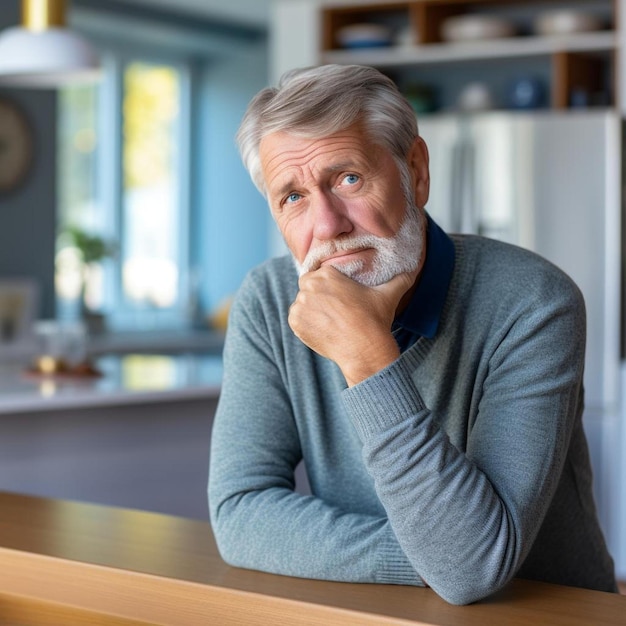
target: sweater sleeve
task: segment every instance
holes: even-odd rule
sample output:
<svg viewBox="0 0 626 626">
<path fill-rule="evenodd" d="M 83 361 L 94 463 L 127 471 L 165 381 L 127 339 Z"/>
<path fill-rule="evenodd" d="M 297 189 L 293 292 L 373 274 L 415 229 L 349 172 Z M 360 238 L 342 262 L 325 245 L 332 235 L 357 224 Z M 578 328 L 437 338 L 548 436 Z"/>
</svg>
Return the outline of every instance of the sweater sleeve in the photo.
<svg viewBox="0 0 626 626">
<path fill-rule="evenodd" d="M 417 373 L 423 356 L 418 349 L 406 353 L 386 369 L 344 392 L 344 401 L 363 442 L 363 457 L 402 549 L 425 582 L 447 601 L 457 604 L 471 603 L 494 592 L 514 576 L 532 545 L 556 489 L 567 452 L 572 426 L 582 411 L 582 364 L 584 360 L 585 330 L 584 302 L 575 287 L 533 300 L 529 297 L 525 309 L 516 313 L 490 353 L 484 356 L 486 374 L 477 380 L 472 394 L 477 408 L 474 415 L 434 415 L 425 404 L 419 390 L 424 382 Z M 440 423 L 448 418 L 468 421 L 465 451 L 453 446 Z M 449 411 L 468 409 L 450 399 Z"/>
<path fill-rule="evenodd" d="M 233 304 L 224 353 L 224 381 L 212 432 L 209 479 L 209 505 L 212 526 L 221 556 L 231 565 L 285 575 L 341 581 L 422 585 L 422 581 L 400 547 L 386 517 L 360 514 L 331 505 L 320 498 L 294 492 L 294 470 L 301 458 L 298 434 L 277 353 L 281 350 L 280 342 L 271 341 L 278 324 L 266 324 L 267 315 L 259 309 L 259 303 L 243 295 Z"/>
</svg>

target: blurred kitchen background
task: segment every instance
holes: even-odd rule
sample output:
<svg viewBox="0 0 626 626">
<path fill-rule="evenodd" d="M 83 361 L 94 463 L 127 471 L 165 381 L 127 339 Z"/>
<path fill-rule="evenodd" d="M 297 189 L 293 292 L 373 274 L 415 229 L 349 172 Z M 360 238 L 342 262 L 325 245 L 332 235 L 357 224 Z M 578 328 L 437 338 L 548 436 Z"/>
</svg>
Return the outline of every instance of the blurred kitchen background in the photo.
<svg viewBox="0 0 626 626">
<path fill-rule="evenodd" d="M 431 153 L 432 194 L 427 209 L 448 230 L 483 233 L 537 250 L 570 273 L 584 291 L 589 314 L 585 424 L 590 442 L 600 516 L 622 579 L 626 577 L 626 369 L 623 365 L 623 153 L 625 0 L 566 1 L 422 0 L 230 0 L 0 0 L 0 433 L 0 489 L 147 509 L 206 519 L 205 491 L 211 419 L 220 390 L 222 342 L 230 300 L 248 269 L 285 249 L 264 203 L 240 163 L 233 138 L 249 99 L 288 68 L 330 62 L 371 64 L 391 75 L 412 103 Z M 98 67 L 84 81 L 60 80 L 51 85 L 51 72 L 28 76 L 32 45 L 7 53 L 8 37 L 39 1 L 64 13 L 67 29 L 89 46 Z"/>
</svg>

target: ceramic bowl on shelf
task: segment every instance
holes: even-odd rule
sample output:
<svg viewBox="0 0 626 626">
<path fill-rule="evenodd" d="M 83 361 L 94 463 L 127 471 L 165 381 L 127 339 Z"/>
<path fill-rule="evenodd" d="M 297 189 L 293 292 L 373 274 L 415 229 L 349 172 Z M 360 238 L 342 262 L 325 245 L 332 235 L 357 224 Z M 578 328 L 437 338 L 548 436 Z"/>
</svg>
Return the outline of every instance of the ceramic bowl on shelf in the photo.
<svg viewBox="0 0 626 626">
<path fill-rule="evenodd" d="M 505 38 L 515 36 L 516 30 L 512 22 L 503 18 L 485 15 L 467 14 L 469 15 L 457 15 L 446 19 L 442 22 L 441 31 L 441 36 L 444 41 L 451 42 L 461 42 L 478 41 Z"/>
<path fill-rule="evenodd" d="M 494 107 L 494 101 L 490 90 L 487 85 L 481 82 L 471 82 L 463 87 L 459 95 L 457 103 L 458 108 L 462 111 L 469 112 L 474 112 L 490 110 Z"/>
<path fill-rule="evenodd" d="M 602 26 L 602 22 L 598 17 L 581 11 L 569 10 L 564 9 L 545 12 L 540 14 L 533 23 L 533 29 L 535 34 L 544 36 L 569 34 L 601 30 Z"/>
<path fill-rule="evenodd" d="M 342 48 L 364 48 L 389 46 L 392 42 L 392 33 L 390 28 L 382 24 L 364 23 L 355 23 L 341 28 L 337 31 L 336 36 L 337 41 Z"/>
<path fill-rule="evenodd" d="M 393 41 L 394 45 L 402 47 L 408 47 L 416 45 L 420 42 L 417 34 L 411 26 L 407 26 L 397 31 L 394 37 Z"/>
<path fill-rule="evenodd" d="M 547 106 L 547 90 L 545 85 L 541 79 L 528 76 L 518 78 L 512 81 L 508 90 L 508 105 L 514 109 L 535 109 Z"/>
</svg>

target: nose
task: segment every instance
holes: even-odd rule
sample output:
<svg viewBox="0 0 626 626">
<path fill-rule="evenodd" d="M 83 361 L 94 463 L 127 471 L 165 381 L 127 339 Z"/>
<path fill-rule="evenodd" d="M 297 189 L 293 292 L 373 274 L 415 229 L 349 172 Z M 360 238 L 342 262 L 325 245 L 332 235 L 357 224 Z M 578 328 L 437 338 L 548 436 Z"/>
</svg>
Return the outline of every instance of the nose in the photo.
<svg viewBox="0 0 626 626">
<path fill-rule="evenodd" d="M 313 234 L 314 238 L 320 241 L 331 240 L 348 233 L 353 230 L 353 225 L 348 215 L 347 208 L 342 201 L 331 193 L 320 190 L 311 199 L 311 209 L 310 214 L 313 221 Z"/>
</svg>

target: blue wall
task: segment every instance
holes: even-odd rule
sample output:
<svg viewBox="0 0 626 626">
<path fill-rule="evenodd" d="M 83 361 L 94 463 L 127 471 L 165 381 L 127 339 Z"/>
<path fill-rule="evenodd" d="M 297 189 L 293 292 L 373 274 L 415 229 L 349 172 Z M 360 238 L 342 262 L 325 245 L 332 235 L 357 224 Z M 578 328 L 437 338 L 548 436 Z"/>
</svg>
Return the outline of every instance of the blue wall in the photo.
<svg viewBox="0 0 626 626">
<path fill-rule="evenodd" d="M 1 89 L 0 95 L 14 100 L 26 115 L 32 129 L 35 143 L 32 167 L 27 178 L 20 187 L 9 193 L 0 196 L 0 278 L 34 277 L 39 284 L 41 296 L 39 316 L 46 317 L 54 315 L 54 268 L 56 211 L 55 151 L 56 97 L 53 91 Z M 0 30 L 19 23 L 19 3 L 15 2 L 13 7 L 3 7 L 0 17 Z"/>
<path fill-rule="evenodd" d="M 253 186 L 240 161 L 234 142 L 234 136 L 246 106 L 253 95 L 266 84 L 268 74 L 267 37 L 241 37 L 242 45 L 237 45 L 237 34 L 226 28 L 201 30 L 206 25 L 185 23 L 179 28 L 190 27 L 190 39 L 199 40 L 206 46 L 208 56 L 198 59 L 202 87 L 195 105 L 200 121 L 200 131 L 195 138 L 193 150 L 195 156 L 193 210 L 196 221 L 192 236 L 192 254 L 199 267 L 202 282 L 199 295 L 203 309 L 210 311 L 226 296 L 234 292 L 249 268 L 268 257 L 271 220 L 263 199 Z M 44 90 L 3 90 L 23 106 L 32 123 L 36 140 L 36 151 L 33 170 L 23 186 L 12 194 L 0 197 L 0 277 L 36 277 L 43 293 L 39 317 L 54 316 L 54 264 L 56 221 L 56 93 Z M 20 23 L 19 3 L 10 9 L 3 8 L 0 18 L 0 29 Z M 144 22 L 144 38 L 167 37 L 162 42 L 170 46 L 184 44 L 179 42 L 168 32 L 162 33 Z M 94 28 L 100 23 L 97 12 L 91 19 Z M 209 47 L 214 39 L 215 52 Z"/>
<path fill-rule="evenodd" d="M 245 54 L 207 67 L 203 76 L 203 88 L 200 98 L 202 124 L 199 140 L 202 158 L 198 160 L 198 198 L 201 218 L 195 236 L 195 242 L 204 271 L 201 292 L 202 303 L 209 311 L 234 292 L 249 269 L 269 256 L 269 235 L 272 222 L 265 200 L 254 186 L 240 160 L 234 137 L 248 102 L 256 92 L 267 85 L 267 68 L 266 47 L 255 48 L 249 48 Z"/>
</svg>

